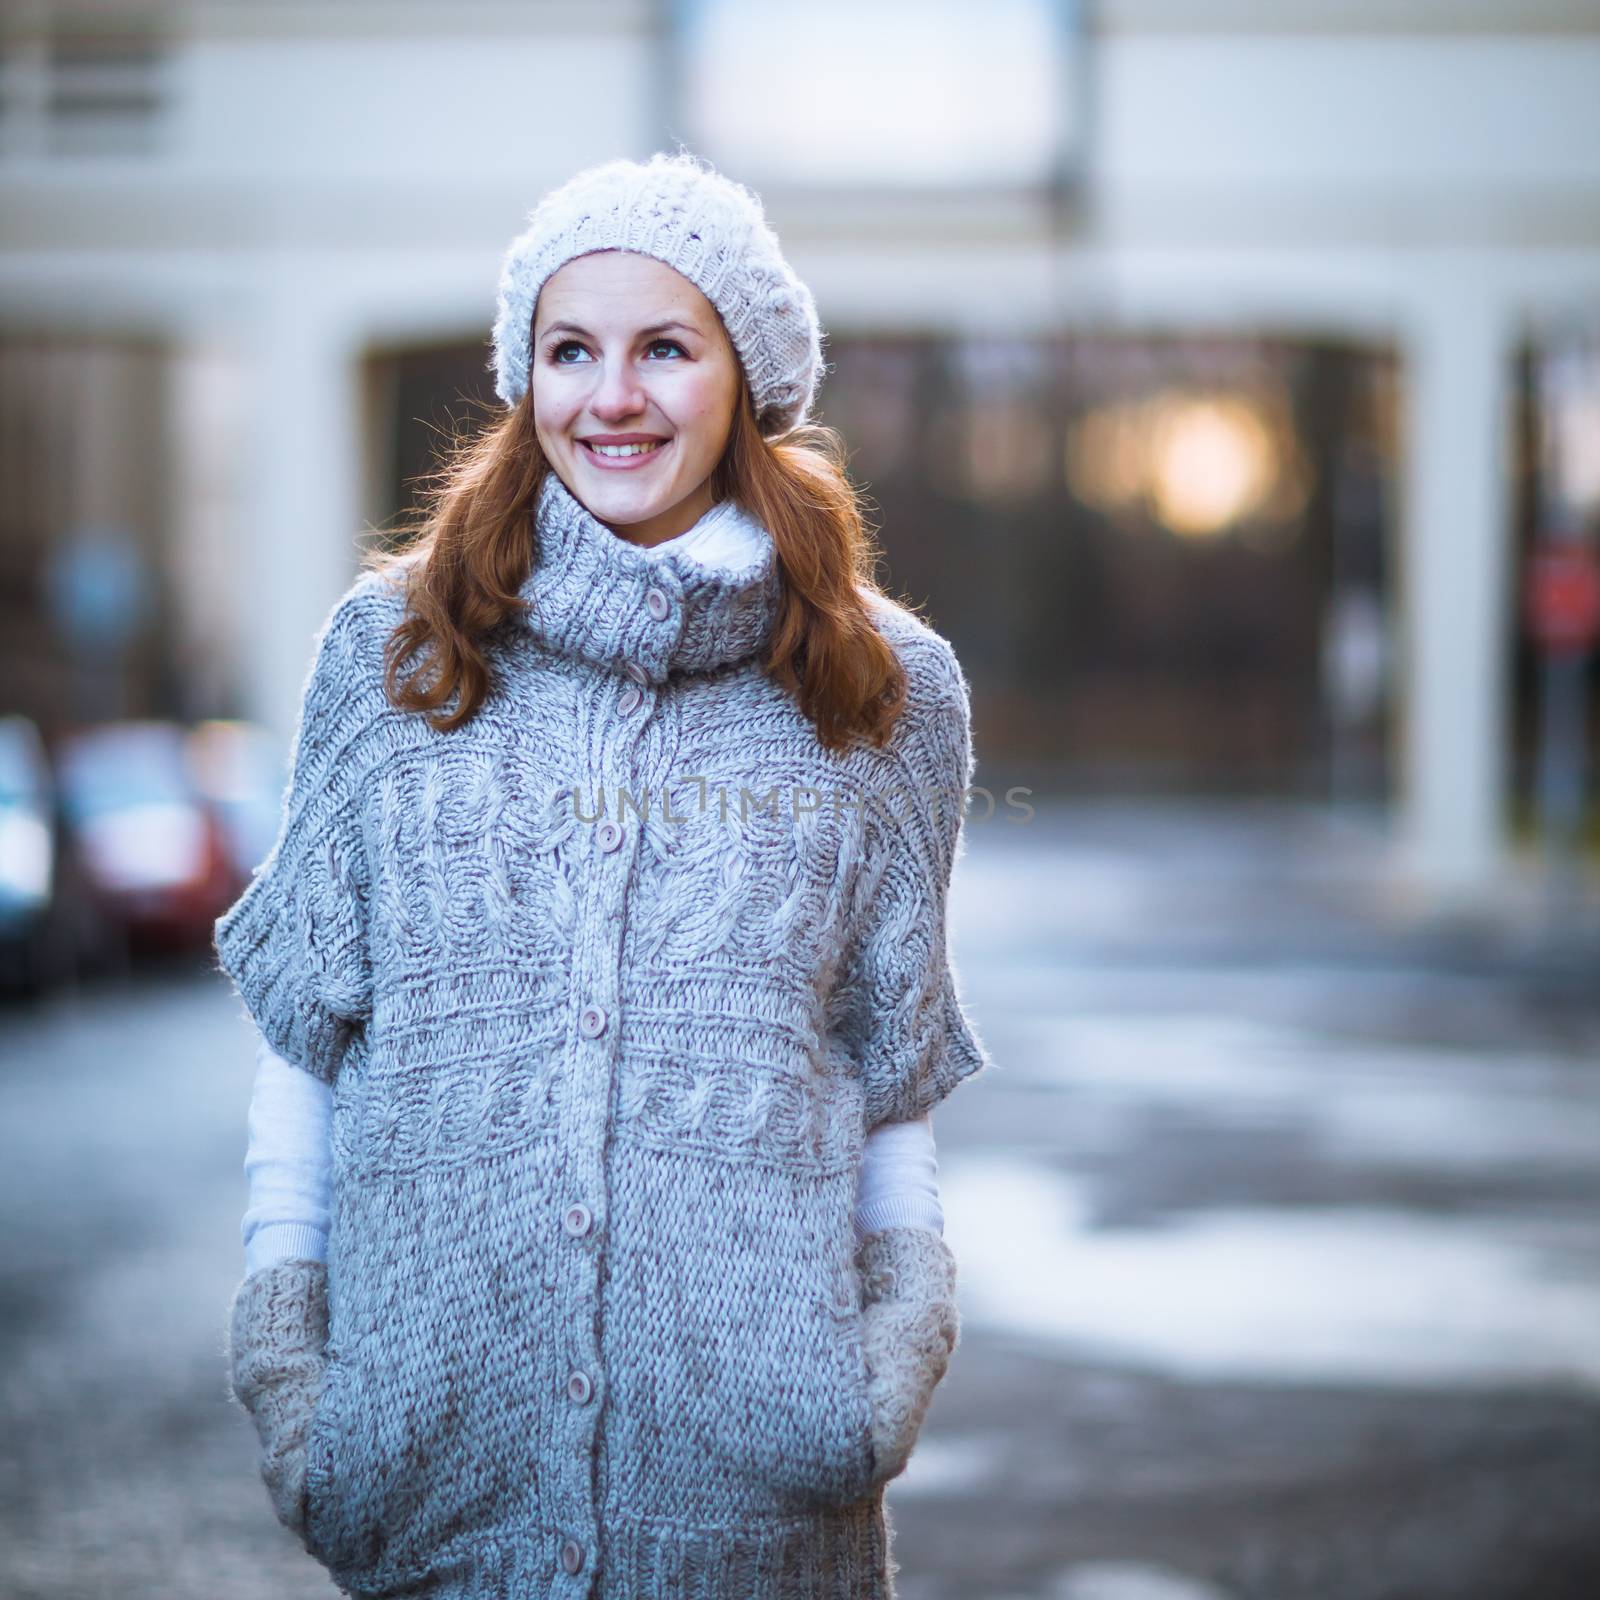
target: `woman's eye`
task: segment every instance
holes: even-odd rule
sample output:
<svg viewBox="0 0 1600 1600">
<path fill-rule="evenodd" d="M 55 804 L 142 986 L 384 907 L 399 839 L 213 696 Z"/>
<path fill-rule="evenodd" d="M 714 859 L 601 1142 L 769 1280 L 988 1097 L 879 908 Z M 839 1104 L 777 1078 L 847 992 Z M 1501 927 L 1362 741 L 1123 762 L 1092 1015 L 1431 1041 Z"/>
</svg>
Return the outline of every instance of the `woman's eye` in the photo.
<svg viewBox="0 0 1600 1600">
<path fill-rule="evenodd" d="M 556 364 L 575 364 L 563 360 L 563 352 L 570 350 L 583 350 L 583 346 L 576 341 L 569 340 L 561 342 L 549 348 L 550 359 Z M 683 346 L 676 341 L 668 339 L 661 339 L 652 342 L 647 351 L 652 353 L 661 348 L 673 350 L 686 357 L 686 352 Z"/>
</svg>

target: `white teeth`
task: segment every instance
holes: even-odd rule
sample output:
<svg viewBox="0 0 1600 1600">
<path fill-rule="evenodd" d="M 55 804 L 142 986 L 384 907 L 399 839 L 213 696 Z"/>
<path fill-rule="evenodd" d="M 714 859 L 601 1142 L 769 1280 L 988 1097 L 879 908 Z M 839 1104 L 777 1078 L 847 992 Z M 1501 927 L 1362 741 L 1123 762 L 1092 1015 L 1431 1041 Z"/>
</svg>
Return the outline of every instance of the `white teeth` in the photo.
<svg viewBox="0 0 1600 1600">
<path fill-rule="evenodd" d="M 645 454 L 659 448 L 661 440 L 646 444 L 610 445 L 590 444 L 590 448 L 596 453 L 608 456 L 617 457 Z"/>
</svg>

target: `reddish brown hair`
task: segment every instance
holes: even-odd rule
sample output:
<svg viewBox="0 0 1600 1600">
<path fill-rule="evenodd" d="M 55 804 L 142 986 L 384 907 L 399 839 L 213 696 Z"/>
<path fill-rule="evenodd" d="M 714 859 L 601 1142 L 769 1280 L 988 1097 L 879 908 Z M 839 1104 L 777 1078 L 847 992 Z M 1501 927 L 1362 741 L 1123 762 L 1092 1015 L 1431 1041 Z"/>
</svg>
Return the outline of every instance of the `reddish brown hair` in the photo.
<svg viewBox="0 0 1600 1600">
<path fill-rule="evenodd" d="M 841 752 L 856 735 L 881 747 L 905 703 L 905 669 L 869 618 L 869 595 L 883 593 L 874 577 L 879 551 L 865 523 L 860 495 L 846 474 L 844 444 L 835 429 L 805 423 L 771 442 L 760 435 L 742 372 L 734 424 L 711 486 L 716 499 L 734 498 L 767 528 L 775 542 L 783 593 L 762 669 L 793 696 L 826 748 Z M 395 530 L 406 542 L 401 549 L 368 552 L 362 564 L 405 582 L 407 613 L 386 644 L 385 693 L 397 708 L 425 713 L 436 731 L 451 731 L 472 718 L 492 686 L 485 645 L 491 633 L 527 607 L 518 592 L 532 566 L 536 534 L 531 513 L 549 465 L 536 435 L 531 392 L 474 434 L 451 442 L 444 464 L 421 481 L 422 505 Z"/>
</svg>

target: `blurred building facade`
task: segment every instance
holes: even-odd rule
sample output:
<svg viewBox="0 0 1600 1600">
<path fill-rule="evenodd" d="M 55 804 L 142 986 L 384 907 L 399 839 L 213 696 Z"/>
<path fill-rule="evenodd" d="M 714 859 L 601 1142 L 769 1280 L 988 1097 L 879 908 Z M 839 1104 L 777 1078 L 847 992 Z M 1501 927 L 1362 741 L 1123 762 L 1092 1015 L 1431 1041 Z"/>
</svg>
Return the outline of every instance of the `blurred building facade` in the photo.
<svg viewBox="0 0 1600 1600">
<path fill-rule="evenodd" d="M 1548 353 L 1593 344 L 1600 289 L 1600 6 L 1543 0 L 1512 8 L 1465 0 L 1116 0 L 960 6 L 813 5 L 805 25 L 707 0 L 83 3 L 13 0 L 0 25 L 0 436 L 8 486 L 1 661 L 14 700 L 46 722 L 120 702 L 96 689 L 95 664 L 123 680 L 126 711 L 254 715 L 287 734 L 313 631 L 353 573 L 364 531 L 392 516 L 444 406 L 488 394 L 486 341 L 500 256 L 539 193 L 589 162 L 685 141 L 761 191 L 790 256 L 816 293 L 830 340 L 821 419 L 841 428 L 878 507 L 893 578 L 955 639 L 973 676 L 990 785 L 1263 788 L 1382 803 L 1393 820 L 1397 874 L 1439 902 L 1493 895 L 1507 863 L 1532 690 L 1519 610 L 1520 546 L 1548 511 L 1528 417 Z M 94 591 L 138 612 L 138 628 L 86 667 L 68 602 L 113 549 L 149 581 Z M 1577 497 L 1595 474 L 1578 426 Z"/>
</svg>

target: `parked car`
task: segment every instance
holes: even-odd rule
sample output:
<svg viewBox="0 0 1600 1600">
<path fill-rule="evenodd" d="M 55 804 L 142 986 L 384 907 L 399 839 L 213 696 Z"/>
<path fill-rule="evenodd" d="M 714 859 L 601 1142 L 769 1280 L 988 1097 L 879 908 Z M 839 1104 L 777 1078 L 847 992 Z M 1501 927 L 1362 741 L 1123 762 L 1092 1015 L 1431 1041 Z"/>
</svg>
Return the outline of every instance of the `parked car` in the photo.
<svg viewBox="0 0 1600 1600">
<path fill-rule="evenodd" d="M 189 734 L 190 764 L 197 788 L 221 823 L 238 889 L 242 889 L 271 850 L 280 825 L 284 791 L 287 784 L 287 753 L 278 740 L 263 727 L 245 720 L 213 719 L 199 723 Z"/>
<path fill-rule="evenodd" d="M 63 814 L 86 889 L 102 916 L 125 932 L 129 942 L 167 945 L 209 943 L 213 922 L 232 901 L 237 883 L 227 831 L 196 783 L 185 730 L 172 723 L 151 720 L 113 723 L 78 731 L 61 739 L 56 755 Z"/>
<path fill-rule="evenodd" d="M 53 782 L 45 744 L 34 722 L 21 714 L 0 715 L 0 990 L 31 993 L 43 986 L 48 978 L 52 902 L 56 887 L 57 842 Z"/>
</svg>

